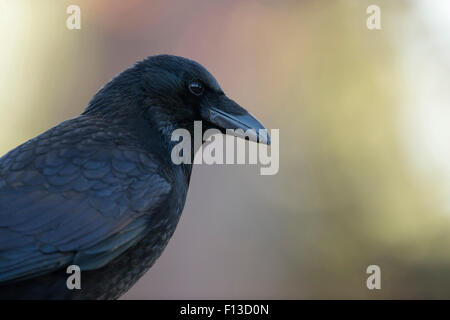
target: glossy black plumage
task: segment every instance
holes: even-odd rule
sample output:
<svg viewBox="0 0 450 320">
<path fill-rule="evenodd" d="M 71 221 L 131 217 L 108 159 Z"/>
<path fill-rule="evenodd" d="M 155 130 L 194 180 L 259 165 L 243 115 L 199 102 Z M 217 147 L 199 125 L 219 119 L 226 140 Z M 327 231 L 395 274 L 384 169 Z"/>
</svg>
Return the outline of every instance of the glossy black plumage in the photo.
<svg viewBox="0 0 450 320">
<path fill-rule="evenodd" d="M 66 121 L 18 147 L 0 158 L 0 299 L 115 299 L 128 290 L 151 266 L 160 255 L 174 231 L 185 203 L 192 168 L 190 164 L 174 165 L 169 155 L 173 144 L 169 136 L 175 128 L 184 128 L 193 133 L 193 120 L 204 120 L 205 128 L 220 127 L 207 120 L 209 107 L 218 107 L 235 116 L 249 114 L 225 96 L 214 78 L 199 64 L 181 57 L 162 55 L 148 58 L 120 74 L 99 91 L 79 117 Z M 81 268 L 82 290 L 69 290 L 66 285 L 66 267 L 73 264 Z M 205 93 L 200 97 L 189 94 L 188 85 L 194 78 L 205 86 Z"/>
</svg>

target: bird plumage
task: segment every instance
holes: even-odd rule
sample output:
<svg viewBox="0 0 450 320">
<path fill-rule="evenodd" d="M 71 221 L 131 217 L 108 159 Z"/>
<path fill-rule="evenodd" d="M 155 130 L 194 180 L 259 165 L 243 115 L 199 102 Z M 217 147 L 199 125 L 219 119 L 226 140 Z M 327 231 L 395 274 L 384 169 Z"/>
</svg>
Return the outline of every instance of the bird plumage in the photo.
<svg viewBox="0 0 450 320">
<path fill-rule="evenodd" d="M 95 95 L 82 115 L 66 121 L 23 144 L 0 158 L 0 299 L 114 299 L 127 291 L 158 258 L 174 231 L 184 206 L 192 168 L 190 164 L 174 165 L 169 154 L 173 143 L 170 138 L 170 132 L 179 127 L 192 131 L 194 120 L 202 119 L 202 105 L 224 95 L 213 76 L 199 64 L 185 58 L 163 55 L 148 58 L 118 75 Z M 82 271 L 82 290 L 69 290 L 66 285 L 67 265 L 78 265 Z M 200 79 L 207 89 L 202 100 L 189 94 L 185 84 L 192 79 Z M 236 105 L 235 110 L 238 115 L 241 111 Z"/>
</svg>

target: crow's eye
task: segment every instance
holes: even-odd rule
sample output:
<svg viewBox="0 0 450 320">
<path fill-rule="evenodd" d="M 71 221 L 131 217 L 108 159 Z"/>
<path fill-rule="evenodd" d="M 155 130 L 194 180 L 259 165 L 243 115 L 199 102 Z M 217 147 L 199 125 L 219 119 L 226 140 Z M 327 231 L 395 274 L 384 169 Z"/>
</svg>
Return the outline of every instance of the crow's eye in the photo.
<svg viewBox="0 0 450 320">
<path fill-rule="evenodd" d="M 189 85 L 189 89 L 191 93 L 197 96 L 199 96 L 203 93 L 204 89 L 204 87 L 202 83 L 198 81 L 192 81 Z"/>
</svg>

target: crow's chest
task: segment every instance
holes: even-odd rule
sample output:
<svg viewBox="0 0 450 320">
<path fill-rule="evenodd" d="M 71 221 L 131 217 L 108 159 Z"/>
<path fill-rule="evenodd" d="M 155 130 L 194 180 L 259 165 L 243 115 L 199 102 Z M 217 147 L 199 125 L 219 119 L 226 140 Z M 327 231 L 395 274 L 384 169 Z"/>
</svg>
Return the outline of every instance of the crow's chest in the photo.
<svg viewBox="0 0 450 320">
<path fill-rule="evenodd" d="M 74 293 L 71 298 L 92 299 L 116 299 L 129 290 L 152 266 L 162 253 L 173 233 L 176 227 L 177 220 L 149 233 L 145 238 L 129 249 L 106 266 L 100 269 L 86 272 L 82 278 L 82 283 L 85 287 Z"/>
<path fill-rule="evenodd" d="M 85 288 L 73 293 L 70 298 L 75 299 L 116 299 L 128 291 L 152 266 L 162 253 L 175 230 L 183 209 L 186 196 L 186 192 L 176 196 L 177 201 L 170 201 L 171 205 L 165 208 L 166 212 L 159 212 L 155 220 L 151 223 L 151 227 L 147 235 L 139 242 L 114 260 L 106 266 L 101 269 L 85 272 L 82 282 Z"/>
</svg>

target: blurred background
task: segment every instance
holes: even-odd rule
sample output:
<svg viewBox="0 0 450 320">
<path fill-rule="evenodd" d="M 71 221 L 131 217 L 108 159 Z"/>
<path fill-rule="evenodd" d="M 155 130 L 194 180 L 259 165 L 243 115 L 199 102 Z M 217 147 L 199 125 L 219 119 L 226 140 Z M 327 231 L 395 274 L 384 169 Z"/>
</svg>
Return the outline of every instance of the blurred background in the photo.
<svg viewBox="0 0 450 320">
<path fill-rule="evenodd" d="M 261 176 L 256 165 L 213 166 L 203 165 L 195 166 L 185 209 L 178 227 L 166 250 L 151 270 L 122 299 L 226 299 L 381 298 L 450 298 L 450 3 L 446 1 L 343 1 L 278 1 L 260 0 L 208 1 L 74 0 L 68 1 L 32 0 L 0 0 L 0 155 L 66 119 L 80 114 L 94 93 L 114 75 L 147 56 L 162 53 L 181 55 L 198 61 L 213 73 L 226 92 L 270 128 L 280 128 L 280 170 L 276 176 Z M 381 290 L 368 290 L 366 268 L 373 263 L 381 267 Z M 66 9 L 71 3 L 81 7 L 81 30 L 68 30 Z M 368 30 L 366 9 L 371 3 L 381 7 L 381 30 Z"/>
</svg>

